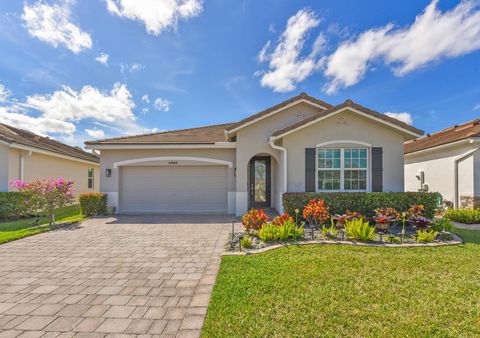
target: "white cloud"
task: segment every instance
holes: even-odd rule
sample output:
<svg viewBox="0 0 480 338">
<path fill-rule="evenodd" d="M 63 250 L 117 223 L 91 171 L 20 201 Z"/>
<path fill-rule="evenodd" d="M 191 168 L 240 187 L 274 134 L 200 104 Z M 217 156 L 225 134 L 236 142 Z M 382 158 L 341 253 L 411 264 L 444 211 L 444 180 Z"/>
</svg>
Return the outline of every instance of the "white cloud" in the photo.
<svg viewBox="0 0 480 338">
<path fill-rule="evenodd" d="M 95 58 L 95 60 L 99 62 L 104 65 L 108 65 L 109 55 L 105 53 L 101 52 L 100 55 Z"/>
<path fill-rule="evenodd" d="M 474 111 L 479 110 L 480 110 L 480 104 L 478 104 L 474 106 L 473 109 Z"/>
<path fill-rule="evenodd" d="M 13 111 L 7 107 L 0 107 L 0 122 L 9 125 L 22 129 L 27 130 L 40 135 L 46 136 L 51 133 L 70 134 L 74 133 L 76 129 L 75 125 L 70 122 L 66 122 L 61 120 L 43 117 L 36 117 L 30 116 L 24 113 Z"/>
<path fill-rule="evenodd" d="M 126 63 L 121 63 L 120 66 L 120 72 L 123 74 L 127 72 L 132 73 L 142 70 L 145 66 L 139 63 L 137 63 L 135 62 L 130 64 Z"/>
<path fill-rule="evenodd" d="M 167 112 L 170 110 L 170 105 L 171 107 L 172 102 L 162 98 L 157 98 L 154 102 L 154 104 L 155 108 L 162 111 Z"/>
<path fill-rule="evenodd" d="M 404 112 L 399 113 L 389 112 L 385 112 L 384 114 L 390 117 L 394 118 L 403 122 L 409 125 L 412 125 L 413 121 L 413 119 L 410 113 Z"/>
<path fill-rule="evenodd" d="M 324 88 L 327 93 L 333 93 L 340 88 L 354 85 L 362 79 L 374 61 L 382 61 L 386 64 L 392 66 L 395 75 L 401 76 L 438 60 L 455 57 L 480 49 L 480 13 L 477 0 L 469 0 L 463 1 L 451 10 L 442 13 L 437 7 L 439 0 L 433 0 L 422 13 L 418 15 L 412 25 L 402 29 L 394 29 L 394 25 L 390 23 L 383 27 L 371 29 L 362 33 L 355 39 L 342 43 L 333 54 L 329 56 L 324 73 L 331 81 Z"/>
<path fill-rule="evenodd" d="M 105 122 L 134 121 L 135 117 L 132 110 L 135 106 L 130 92 L 125 84 L 115 83 L 112 89 L 108 92 L 104 92 L 94 87 L 88 85 L 83 87 L 80 91 L 76 91 L 65 85 L 62 90 L 56 91 L 52 94 L 28 96 L 26 101 L 25 106 L 43 113 L 45 117 L 68 121 L 78 121 L 89 118 Z"/>
<path fill-rule="evenodd" d="M 84 131 L 90 136 L 95 139 L 103 139 L 105 136 L 105 134 L 103 130 L 97 129 L 85 129 Z"/>
<path fill-rule="evenodd" d="M 179 19 L 189 19 L 199 15 L 203 9 L 203 0 L 169 0 L 165 1 L 151 0 L 145 0 L 141 1 L 135 0 L 106 0 L 108 12 L 126 18 L 143 22 L 149 34 L 159 35 L 163 31 L 169 29 L 176 29 Z"/>
<path fill-rule="evenodd" d="M 11 93 L 4 85 L 0 84 L 0 102 L 6 102 L 11 95 Z"/>
<path fill-rule="evenodd" d="M 146 94 L 144 94 L 141 99 L 142 101 L 146 103 L 150 103 L 150 100 L 148 95 Z"/>
<path fill-rule="evenodd" d="M 25 4 L 23 8 L 22 18 L 27 29 L 30 35 L 54 46 L 63 45 L 74 53 L 78 53 L 84 49 L 88 49 L 92 47 L 92 41 L 90 35 L 80 29 L 80 27 L 72 22 L 70 6 L 73 1 L 65 1 L 63 5 L 55 4 L 50 5 L 41 0 L 33 4 Z"/>
<path fill-rule="evenodd" d="M 269 62 L 269 70 L 265 71 L 258 71 L 254 74 L 261 77 L 261 83 L 262 87 L 269 87 L 278 92 L 287 92 L 295 89 L 297 83 L 302 81 L 313 73 L 319 67 L 316 58 L 325 42 L 323 38 L 317 38 L 311 53 L 305 57 L 301 57 L 302 50 L 309 31 L 318 26 L 320 21 L 311 10 L 306 9 L 302 9 L 289 19 L 285 30 L 282 34 L 275 48 L 272 52 L 269 51 L 271 43 L 269 40 L 257 56 L 259 62 Z"/>
</svg>

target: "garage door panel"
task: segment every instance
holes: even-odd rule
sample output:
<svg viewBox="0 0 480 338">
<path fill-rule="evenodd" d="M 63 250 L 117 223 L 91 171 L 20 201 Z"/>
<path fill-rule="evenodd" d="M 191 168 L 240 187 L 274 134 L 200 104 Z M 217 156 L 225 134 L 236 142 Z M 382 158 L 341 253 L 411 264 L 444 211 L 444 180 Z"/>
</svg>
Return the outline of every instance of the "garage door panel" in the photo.
<svg viewBox="0 0 480 338">
<path fill-rule="evenodd" d="M 227 170 L 225 166 L 196 166 L 174 167 L 160 167 L 122 167 L 121 212 L 210 212 L 225 213 L 227 209 Z"/>
</svg>

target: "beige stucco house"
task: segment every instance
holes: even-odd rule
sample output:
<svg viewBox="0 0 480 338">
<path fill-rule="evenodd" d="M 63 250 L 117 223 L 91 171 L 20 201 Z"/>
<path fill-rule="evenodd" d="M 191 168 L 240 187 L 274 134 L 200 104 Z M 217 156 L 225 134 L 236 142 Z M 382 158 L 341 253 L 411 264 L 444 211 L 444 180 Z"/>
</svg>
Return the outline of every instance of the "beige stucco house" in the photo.
<svg viewBox="0 0 480 338">
<path fill-rule="evenodd" d="M 406 142 L 405 147 L 405 191 L 416 191 L 420 190 L 438 192 L 442 195 L 445 201 L 456 207 L 480 207 L 480 118 L 460 125 L 453 126 L 433 134 L 428 134 L 424 137 Z"/>
<path fill-rule="evenodd" d="M 234 123 L 87 142 L 87 147 L 101 151 L 101 167 L 100 190 L 108 194 L 109 203 L 122 213 L 171 212 L 208 212 L 242 214 L 252 207 L 271 208 L 282 211 L 282 193 L 287 192 L 312 191 L 403 191 L 403 142 L 420 136 L 424 132 L 402 122 L 366 108 L 350 101 L 334 106 L 303 93 L 279 104 Z"/>
<path fill-rule="evenodd" d="M 73 180 L 76 194 L 99 191 L 99 160 L 98 156 L 84 151 L 79 148 L 70 146 L 49 138 L 40 136 L 24 130 L 16 128 L 0 123 L 0 191 L 9 191 L 14 190 L 11 184 L 15 179 L 22 179 L 28 181 L 35 179 L 63 178 Z"/>
</svg>

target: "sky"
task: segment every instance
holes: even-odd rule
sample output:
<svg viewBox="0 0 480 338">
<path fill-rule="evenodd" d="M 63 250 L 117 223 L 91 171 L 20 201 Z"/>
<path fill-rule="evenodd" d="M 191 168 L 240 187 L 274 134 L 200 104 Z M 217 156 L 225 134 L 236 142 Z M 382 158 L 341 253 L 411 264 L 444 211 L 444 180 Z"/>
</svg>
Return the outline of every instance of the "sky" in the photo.
<svg viewBox="0 0 480 338">
<path fill-rule="evenodd" d="M 333 104 L 338 104 L 348 99 L 411 124 L 430 133 L 480 117 L 480 0 L 460 1 L 444 0 L 388 1 L 223 0 L 56 0 L 0 1 L 0 122 L 18 127 L 74 145 L 83 146 L 83 141 L 237 121 L 303 92 Z"/>
</svg>

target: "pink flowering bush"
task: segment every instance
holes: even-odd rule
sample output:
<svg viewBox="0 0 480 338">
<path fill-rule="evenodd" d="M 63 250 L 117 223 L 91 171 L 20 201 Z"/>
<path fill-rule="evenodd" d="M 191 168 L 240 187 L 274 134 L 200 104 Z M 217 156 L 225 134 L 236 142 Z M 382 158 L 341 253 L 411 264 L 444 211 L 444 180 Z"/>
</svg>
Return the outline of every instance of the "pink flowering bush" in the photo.
<svg viewBox="0 0 480 338">
<path fill-rule="evenodd" d="M 21 180 L 15 180 L 12 185 L 19 191 L 25 194 L 27 206 L 31 213 L 36 213 L 39 211 L 46 211 L 49 219 L 49 223 L 53 225 L 54 219 L 54 210 L 61 207 L 71 204 L 75 198 L 73 186 L 73 181 L 60 178 L 59 179 L 33 180 L 35 181 L 28 182 Z"/>
</svg>

